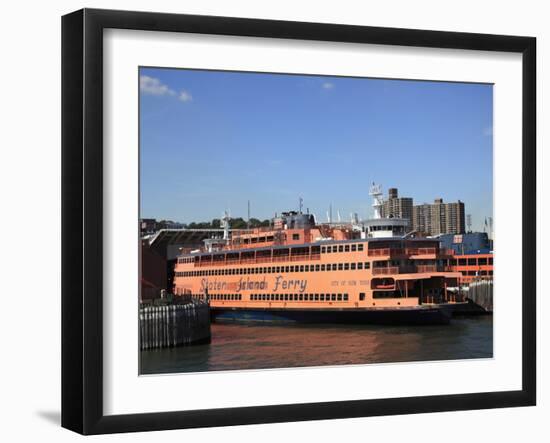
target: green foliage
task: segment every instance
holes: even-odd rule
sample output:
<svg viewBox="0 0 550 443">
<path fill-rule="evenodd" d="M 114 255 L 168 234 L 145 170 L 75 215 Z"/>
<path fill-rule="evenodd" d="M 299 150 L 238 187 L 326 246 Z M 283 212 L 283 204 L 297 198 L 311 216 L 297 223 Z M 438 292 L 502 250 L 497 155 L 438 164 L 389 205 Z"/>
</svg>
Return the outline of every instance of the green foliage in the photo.
<svg viewBox="0 0 550 443">
<path fill-rule="evenodd" d="M 221 220 L 216 218 L 209 222 L 192 222 L 185 225 L 186 228 L 193 229 L 221 229 Z M 241 217 L 239 217 L 230 219 L 230 229 L 246 229 L 248 225 L 247 221 Z M 269 219 L 261 220 L 254 218 L 250 218 L 250 228 L 264 227 L 268 227 L 271 223 Z"/>
</svg>

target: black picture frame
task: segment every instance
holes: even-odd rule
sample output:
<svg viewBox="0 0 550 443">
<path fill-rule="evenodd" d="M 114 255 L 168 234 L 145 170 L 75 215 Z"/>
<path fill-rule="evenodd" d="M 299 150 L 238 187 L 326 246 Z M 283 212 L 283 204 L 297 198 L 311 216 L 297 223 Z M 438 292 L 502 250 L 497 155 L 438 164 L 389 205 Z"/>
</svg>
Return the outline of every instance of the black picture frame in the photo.
<svg viewBox="0 0 550 443">
<path fill-rule="evenodd" d="M 62 426 L 83 434 L 94 434 L 297 421 L 525 406 L 536 405 L 536 111 L 536 38 L 525 37 L 417 30 L 205 16 L 84 9 L 64 16 L 62 20 Z M 363 400 L 183 411 L 106 416 L 103 412 L 102 271 L 102 229 L 103 89 L 103 31 L 109 28 L 308 40 L 509 52 L 522 54 L 523 77 L 522 118 L 523 197 L 522 224 L 522 390 L 512 391 Z"/>
</svg>

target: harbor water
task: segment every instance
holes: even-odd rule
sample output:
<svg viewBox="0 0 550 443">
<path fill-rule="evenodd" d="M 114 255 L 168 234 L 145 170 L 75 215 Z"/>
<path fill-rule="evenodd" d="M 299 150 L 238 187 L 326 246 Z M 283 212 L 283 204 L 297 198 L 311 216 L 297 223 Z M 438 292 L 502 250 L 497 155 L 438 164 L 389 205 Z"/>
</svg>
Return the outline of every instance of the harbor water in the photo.
<svg viewBox="0 0 550 443">
<path fill-rule="evenodd" d="M 283 368 L 334 365 L 446 360 L 481 358 L 491 358 L 493 354 L 493 328 L 492 315 L 454 317 L 449 325 L 413 326 L 335 325 L 256 325 L 212 323 L 211 327 L 212 339 L 210 344 L 171 348 L 142 350 L 140 361 L 140 374 L 178 373 L 191 372 Z"/>
</svg>

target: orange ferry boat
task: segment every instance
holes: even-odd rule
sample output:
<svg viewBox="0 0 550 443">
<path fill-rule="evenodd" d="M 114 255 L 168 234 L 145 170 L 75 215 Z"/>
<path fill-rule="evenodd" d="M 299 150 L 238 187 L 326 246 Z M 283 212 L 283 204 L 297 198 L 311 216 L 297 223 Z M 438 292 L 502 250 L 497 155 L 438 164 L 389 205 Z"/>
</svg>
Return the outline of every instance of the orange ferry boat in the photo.
<svg viewBox="0 0 550 443">
<path fill-rule="evenodd" d="M 316 224 L 314 216 L 297 211 L 284 213 L 274 219 L 272 227 L 233 231 L 229 239 L 229 216 L 223 217 L 224 238 L 206 240 L 203 249 L 179 255 L 175 267 L 174 294 L 191 296 L 209 301 L 213 320 L 220 321 L 307 322 L 334 323 L 449 323 L 450 311 L 443 304 L 462 302 L 446 287 L 457 287 L 461 275 L 444 264 L 444 251 L 440 251 L 439 242 L 433 239 L 408 239 L 404 236 L 378 237 L 383 218 L 375 220 L 373 232 L 358 232 L 350 225 Z M 390 225 L 389 229 L 395 231 L 398 220 L 385 219 Z"/>
</svg>

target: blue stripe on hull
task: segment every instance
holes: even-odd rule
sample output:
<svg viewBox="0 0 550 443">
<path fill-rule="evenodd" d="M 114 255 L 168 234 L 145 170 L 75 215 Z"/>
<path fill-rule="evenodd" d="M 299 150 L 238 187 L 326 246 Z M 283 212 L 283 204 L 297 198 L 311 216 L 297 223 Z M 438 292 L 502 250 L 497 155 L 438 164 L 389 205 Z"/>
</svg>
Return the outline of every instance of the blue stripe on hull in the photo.
<svg viewBox="0 0 550 443">
<path fill-rule="evenodd" d="M 338 323 L 361 324 L 448 324 L 451 316 L 448 310 L 437 308 L 399 309 L 383 309 L 373 310 L 365 309 L 343 310 L 297 310 L 255 309 L 221 308 L 211 308 L 212 320 L 220 322 L 250 322 L 273 323 Z"/>
</svg>

